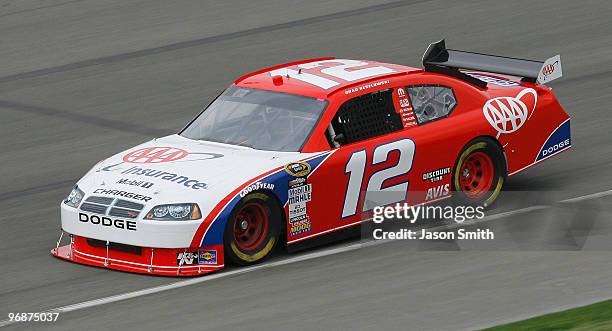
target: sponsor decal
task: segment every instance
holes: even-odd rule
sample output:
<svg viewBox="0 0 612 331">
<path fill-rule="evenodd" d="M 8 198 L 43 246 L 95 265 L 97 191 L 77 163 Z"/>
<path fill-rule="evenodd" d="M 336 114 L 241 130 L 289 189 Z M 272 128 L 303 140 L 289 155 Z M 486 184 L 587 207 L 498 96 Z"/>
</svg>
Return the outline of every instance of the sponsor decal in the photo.
<svg viewBox="0 0 612 331">
<path fill-rule="evenodd" d="M 555 130 L 547 140 L 540 150 L 540 151 L 536 160 L 537 161 L 544 159 L 571 146 L 570 126 L 570 122 L 571 121 L 567 120 Z"/>
<path fill-rule="evenodd" d="M 432 200 L 448 196 L 450 192 L 450 184 L 444 184 L 446 185 L 441 185 L 434 187 L 428 189 L 426 197 L 426 201 Z"/>
<path fill-rule="evenodd" d="M 312 193 L 312 184 L 308 184 L 304 185 L 298 186 L 294 188 L 290 188 L 288 192 L 288 204 L 292 204 L 311 201 Z"/>
<path fill-rule="evenodd" d="M 451 173 L 450 167 L 444 167 L 446 168 L 442 168 L 431 171 L 426 172 L 422 174 L 422 177 L 423 181 L 437 182 L 443 180 L 445 175 L 447 175 Z"/>
<path fill-rule="evenodd" d="M 240 197 L 243 197 L 252 192 L 258 190 L 262 189 L 273 190 L 274 188 L 274 184 L 261 182 L 257 182 L 250 185 L 244 189 L 240 192 Z"/>
<path fill-rule="evenodd" d="M 516 97 L 498 97 L 487 101 L 483 107 L 483 114 L 491 126 L 498 131 L 498 135 L 512 133 L 521 128 L 532 114 L 535 109 L 537 101 L 537 94 L 535 90 L 531 88 L 527 88 L 518 93 Z M 525 96 L 531 93 L 533 100 L 532 106 Z"/>
<path fill-rule="evenodd" d="M 400 116 L 404 128 L 417 125 L 416 119 L 414 115 L 413 108 L 411 107 L 407 107 L 409 108 L 400 108 Z"/>
<path fill-rule="evenodd" d="M 511 87 L 522 86 L 521 84 L 513 81 L 494 77 L 472 73 L 465 73 L 468 75 L 478 79 L 487 83 L 488 83 L 504 87 Z"/>
<path fill-rule="evenodd" d="M 151 200 L 152 198 L 150 197 L 134 193 L 124 191 L 116 190 L 112 190 L 100 188 L 94 190 L 93 194 L 102 194 L 107 195 L 120 196 L 126 198 L 147 202 Z"/>
<path fill-rule="evenodd" d="M 120 184 L 135 186 L 137 186 L 145 188 L 151 188 L 154 184 L 154 183 L 143 181 L 133 180 L 127 179 L 123 179 L 118 180 L 117 183 Z"/>
<path fill-rule="evenodd" d="M 199 265 L 197 264 L 204 265 L 217 264 L 217 250 L 199 250 L 196 252 L 181 252 L 177 253 L 177 265 L 181 266 L 192 265 Z"/>
<path fill-rule="evenodd" d="M 217 251 L 215 250 L 199 250 L 198 255 L 198 263 L 201 264 L 217 264 Z"/>
<path fill-rule="evenodd" d="M 176 161 L 185 157 L 190 154 L 188 152 L 182 149 L 170 147 L 149 147 L 145 148 L 139 149 L 124 155 L 123 161 L 130 163 L 159 163 Z"/>
<path fill-rule="evenodd" d="M 223 157 L 223 154 L 213 153 L 200 153 L 188 152 L 180 148 L 168 147 L 146 147 L 148 148 L 143 148 L 130 152 L 123 156 L 123 161 L 129 163 L 162 163 L 173 162 L 181 160 L 181 162 L 186 161 L 195 161 L 213 159 Z"/>
<path fill-rule="evenodd" d="M 406 95 L 406 93 L 404 89 L 402 88 L 398 88 L 397 91 L 397 96 L 401 98 L 401 97 L 405 97 Z"/>
<path fill-rule="evenodd" d="M 119 171 L 123 170 L 121 174 L 150 177 L 154 178 L 158 178 L 162 180 L 180 184 L 186 187 L 196 190 L 203 189 L 207 189 L 207 184 L 198 180 L 183 176 L 177 174 L 154 169 L 145 168 L 141 168 L 137 166 L 134 166 L 126 170 L 120 166 L 124 163 L 120 161 L 120 163 L 107 166 L 102 168 L 100 171 Z"/>
<path fill-rule="evenodd" d="M 385 80 L 381 81 L 368 84 L 363 85 L 358 87 L 353 87 L 355 88 L 348 89 L 344 92 L 346 95 L 365 90 L 384 85 L 389 83 L 389 80 Z"/>
<path fill-rule="evenodd" d="M 290 204 L 288 206 L 289 216 L 290 222 L 301 219 L 305 216 L 307 216 L 307 211 L 306 202 L 302 202 L 298 203 Z"/>
<path fill-rule="evenodd" d="M 303 185 L 307 182 L 307 179 L 303 177 L 299 177 L 292 180 L 288 181 L 288 184 L 289 188 L 293 188 L 298 186 Z"/>
<path fill-rule="evenodd" d="M 404 88 L 398 88 L 397 93 L 393 96 L 393 100 L 395 107 L 396 111 L 400 116 L 404 128 L 417 125 L 416 118 L 412 107 L 409 99 Z"/>
<path fill-rule="evenodd" d="M 304 176 L 288 181 L 288 205 L 289 221 L 291 224 L 308 218 L 306 202 L 311 201 L 312 196 L 311 189 L 312 189 L 311 184 L 307 184 L 307 180 Z"/>
<path fill-rule="evenodd" d="M 539 83 L 543 83 L 551 81 L 556 79 L 562 77 L 562 69 L 560 59 L 560 54 L 546 60 L 543 65 L 539 72 L 537 80 Z"/>
<path fill-rule="evenodd" d="M 309 218 L 305 218 L 303 219 L 295 222 L 291 224 L 290 229 L 290 236 L 294 236 L 305 233 L 310 232 L 312 228 L 312 225 Z"/>
<path fill-rule="evenodd" d="M 181 266 L 186 265 L 193 265 L 197 264 L 198 260 L 198 255 L 200 255 L 196 252 L 179 252 L 181 253 L 177 253 L 177 265 Z"/>
<path fill-rule="evenodd" d="M 104 217 L 95 215 L 91 215 L 84 213 L 79 213 L 79 221 L 85 223 L 90 223 L 96 225 L 107 227 L 112 227 L 123 230 L 135 231 L 137 230 L 136 226 L 137 226 L 135 221 L 131 221 L 119 219 L 112 219 L 108 217 Z"/>
<path fill-rule="evenodd" d="M 295 177 L 300 177 L 305 176 L 309 174 L 311 170 L 311 166 L 308 163 L 304 162 L 292 162 L 286 165 L 285 166 L 285 171 L 291 175 Z"/>
<path fill-rule="evenodd" d="M 554 63 L 543 66 L 542 71 L 542 73 L 545 77 L 550 75 L 554 72 L 556 65 L 560 62 L 558 61 L 554 62 Z"/>
</svg>

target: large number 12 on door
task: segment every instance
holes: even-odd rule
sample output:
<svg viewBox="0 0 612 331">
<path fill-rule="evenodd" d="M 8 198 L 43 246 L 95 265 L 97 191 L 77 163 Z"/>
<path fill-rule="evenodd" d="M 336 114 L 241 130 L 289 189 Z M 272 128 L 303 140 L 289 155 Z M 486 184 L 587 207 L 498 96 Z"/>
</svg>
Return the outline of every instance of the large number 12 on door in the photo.
<svg viewBox="0 0 612 331">
<path fill-rule="evenodd" d="M 393 166 L 379 170 L 371 175 L 367 182 L 362 212 L 373 209 L 374 205 L 368 205 L 367 201 L 373 201 L 379 206 L 387 205 L 405 200 L 408 188 L 408 181 L 383 188 L 383 184 L 386 180 L 409 173 L 412 167 L 415 151 L 415 143 L 410 139 L 402 139 L 377 146 L 373 151 L 372 165 L 376 165 L 387 161 L 391 151 L 399 151 L 399 161 Z M 342 212 L 342 218 L 355 215 L 361 194 L 367 160 L 367 155 L 366 150 L 361 150 L 352 153 L 345 167 L 345 174 L 349 174 L 349 180 Z M 378 192 L 381 192 L 374 199 L 373 195 Z"/>
</svg>

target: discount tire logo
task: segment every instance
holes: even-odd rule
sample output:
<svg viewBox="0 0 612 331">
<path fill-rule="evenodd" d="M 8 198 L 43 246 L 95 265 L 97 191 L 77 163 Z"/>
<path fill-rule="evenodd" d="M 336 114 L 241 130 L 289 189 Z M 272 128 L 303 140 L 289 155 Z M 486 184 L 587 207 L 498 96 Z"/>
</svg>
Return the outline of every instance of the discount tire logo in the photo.
<svg viewBox="0 0 612 331">
<path fill-rule="evenodd" d="M 527 88 L 518 93 L 516 97 L 498 97 L 487 101 L 483 108 L 483 114 L 491 126 L 498 131 L 497 137 L 502 134 L 507 134 L 512 133 L 521 128 L 524 124 L 533 114 L 537 101 L 537 94 L 535 90 L 531 88 Z"/>
</svg>

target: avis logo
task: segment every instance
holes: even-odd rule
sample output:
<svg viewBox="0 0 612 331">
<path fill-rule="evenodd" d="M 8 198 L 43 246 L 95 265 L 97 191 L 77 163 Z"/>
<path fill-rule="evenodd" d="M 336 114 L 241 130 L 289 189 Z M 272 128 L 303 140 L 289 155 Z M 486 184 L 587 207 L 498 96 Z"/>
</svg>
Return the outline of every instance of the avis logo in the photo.
<svg viewBox="0 0 612 331">
<path fill-rule="evenodd" d="M 136 150 L 127 154 L 123 157 L 123 161 L 130 163 L 155 163 L 170 162 L 178 160 L 186 157 L 189 153 L 183 149 L 168 147 L 149 147 Z"/>
<path fill-rule="evenodd" d="M 537 101 L 537 94 L 535 90 L 531 88 L 526 88 L 519 93 L 514 97 L 498 97 L 487 101 L 483 108 L 483 114 L 491 126 L 498 131 L 497 137 L 502 134 L 506 134 L 514 132 L 521 128 L 524 124 L 533 114 Z M 527 95 L 531 94 L 532 98 Z"/>
<path fill-rule="evenodd" d="M 446 185 L 441 185 L 434 187 L 428 189 L 426 196 L 426 201 L 437 199 L 448 196 L 450 193 L 450 184 L 444 184 Z"/>
</svg>

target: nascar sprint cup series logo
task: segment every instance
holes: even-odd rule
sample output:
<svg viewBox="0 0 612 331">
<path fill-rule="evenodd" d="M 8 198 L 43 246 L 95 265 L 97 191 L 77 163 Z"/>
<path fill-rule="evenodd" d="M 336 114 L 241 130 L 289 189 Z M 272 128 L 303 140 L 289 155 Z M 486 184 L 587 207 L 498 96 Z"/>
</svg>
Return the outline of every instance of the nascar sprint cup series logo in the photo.
<svg viewBox="0 0 612 331">
<path fill-rule="evenodd" d="M 492 127 L 498 131 L 497 138 L 502 134 L 507 134 L 512 133 L 520 129 L 533 114 L 537 101 L 537 94 L 535 90 L 531 88 L 527 88 L 518 93 L 516 97 L 498 97 L 487 101 L 483 108 L 483 112 L 485 117 Z"/>
</svg>

